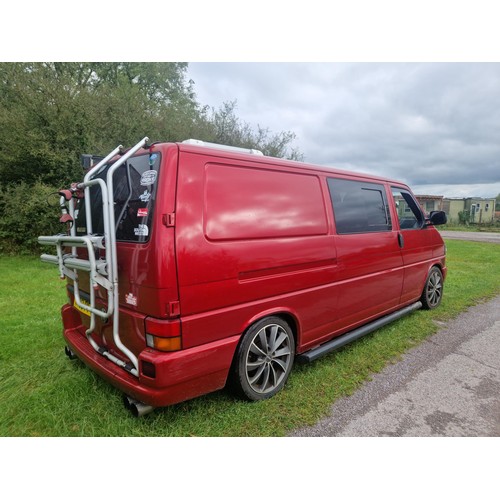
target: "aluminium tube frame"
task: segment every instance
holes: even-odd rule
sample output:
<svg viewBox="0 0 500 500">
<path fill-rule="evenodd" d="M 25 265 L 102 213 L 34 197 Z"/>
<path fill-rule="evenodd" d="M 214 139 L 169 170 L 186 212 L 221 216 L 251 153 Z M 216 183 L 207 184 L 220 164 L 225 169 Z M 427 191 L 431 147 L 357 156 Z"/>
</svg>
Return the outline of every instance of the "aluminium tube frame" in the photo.
<svg viewBox="0 0 500 500">
<path fill-rule="evenodd" d="M 114 209 L 113 175 L 116 170 L 149 141 L 148 137 L 145 137 L 133 147 L 111 166 L 108 171 L 106 180 L 108 195 L 109 234 L 109 248 L 111 252 L 111 269 L 108 269 L 108 274 L 113 285 L 113 303 L 114 307 L 113 324 L 113 339 L 115 344 L 122 353 L 131 361 L 134 366 L 135 375 L 138 376 L 138 359 L 121 341 L 119 334 L 119 302 L 118 279 L 117 253 L 116 242 L 116 227 Z"/>
<path fill-rule="evenodd" d="M 89 200 L 85 203 L 87 236 L 77 236 L 74 223 L 70 230 L 71 236 L 61 235 L 38 238 L 41 244 L 56 246 L 57 256 L 42 254 L 42 261 L 59 265 L 61 278 L 67 276 L 74 281 L 75 300 L 76 304 L 90 313 L 91 322 L 86 334 L 89 342 L 95 350 L 116 364 L 126 369 L 133 375 L 138 376 L 138 359 L 121 341 L 119 334 L 119 306 L 118 273 L 116 239 L 116 228 L 114 208 L 113 175 L 116 170 L 149 141 L 148 137 L 144 137 L 141 141 L 129 150 L 109 167 L 105 183 L 103 179 L 91 179 L 92 175 L 121 151 L 123 147 L 120 145 L 87 172 L 82 183 L 77 184 L 78 189 L 84 189 L 84 196 Z M 134 368 L 130 368 L 128 364 L 98 346 L 91 338 L 91 334 L 95 328 L 95 315 L 105 318 L 113 316 L 113 339 L 116 346 L 132 364 Z M 102 194 L 103 237 L 93 236 L 91 207 L 90 200 L 90 187 L 94 185 L 98 185 Z M 84 270 L 90 272 L 90 292 L 91 306 L 81 303 L 79 291 L 77 270 Z M 108 290 L 108 310 L 104 312 L 95 307 L 95 284 L 102 286 Z M 87 261 L 78 259 L 76 255 L 76 247 L 87 247 L 89 257 Z M 105 260 L 98 265 L 94 253 L 94 248 L 105 248 Z M 75 212 L 74 202 L 71 198 L 67 204 L 70 214 L 74 222 Z M 65 243 L 72 246 L 72 254 L 64 257 L 62 247 Z M 66 203 L 61 196 L 61 208 L 65 209 Z"/>
</svg>

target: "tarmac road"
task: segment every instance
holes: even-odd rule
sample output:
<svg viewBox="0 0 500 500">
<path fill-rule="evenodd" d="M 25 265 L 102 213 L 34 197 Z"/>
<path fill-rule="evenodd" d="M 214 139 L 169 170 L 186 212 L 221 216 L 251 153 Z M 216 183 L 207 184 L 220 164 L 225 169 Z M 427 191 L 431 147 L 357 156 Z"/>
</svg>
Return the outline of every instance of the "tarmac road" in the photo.
<svg viewBox="0 0 500 500">
<path fill-rule="evenodd" d="M 439 231 L 443 238 L 448 239 L 456 239 L 472 241 L 487 242 L 500 244 L 500 233 L 486 232 L 477 232 L 455 231 Z"/>
<path fill-rule="evenodd" d="M 352 396 L 341 399 L 332 406 L 330 415 L 313 426 L 297 430 L 292 436 L 467 436 L 500 436 L 500 295 L 491 301 L 472 307 L 454 320 L 442 325 L 441 330 L 419 346 L 407 352 L 400 362 L 389 366 L 382 372 L 376 375 Z"/>
</svg>

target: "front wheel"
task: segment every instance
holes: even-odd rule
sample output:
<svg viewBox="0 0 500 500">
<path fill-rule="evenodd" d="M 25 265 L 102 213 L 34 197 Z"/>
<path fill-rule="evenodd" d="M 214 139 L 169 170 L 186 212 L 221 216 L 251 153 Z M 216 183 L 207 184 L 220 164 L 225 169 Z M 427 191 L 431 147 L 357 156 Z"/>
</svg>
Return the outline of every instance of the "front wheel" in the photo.
<svg viewBox="0 0 500 500">
<path fill-rule="evenodd" d="M 425 309 L 434 309 L 439 306 L 442 299 L 443 289 L 443 276 L 441 270 L 437 267 L 433 267 L 430 271 L 427 278 L 421 298 L 422 304 Z"/>
<path fill-rule="evenodd" d="M 271 316 L 258 321 L 247 330 L 239 347 L 235 361 L 233 376 L 233 385 L 239 394 L 253 401 L 263 400 L 273 396 L 283 388 L 292 368 L 295 352 L 295 343 L 293 334 L 289 325 L 280 318 Z"/>
</svg>

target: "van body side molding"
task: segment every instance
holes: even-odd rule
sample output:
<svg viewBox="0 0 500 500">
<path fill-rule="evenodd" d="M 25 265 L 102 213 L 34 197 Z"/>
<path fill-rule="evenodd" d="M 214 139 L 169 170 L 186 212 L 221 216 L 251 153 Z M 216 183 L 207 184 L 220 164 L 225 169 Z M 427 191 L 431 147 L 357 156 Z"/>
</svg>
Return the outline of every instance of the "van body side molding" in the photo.
<svg viewBox="0 0 500 500">
<path fill-rule="evenodd" d="M 311 362 L 360 338 L 418 309 L 422 308 L 422 302 L 418 301 L 402 309 L 378 319 L 359 328 L 352 331 L 348 332 L 296 357 L 296 361 L 303 364 Z"/>
</svg>

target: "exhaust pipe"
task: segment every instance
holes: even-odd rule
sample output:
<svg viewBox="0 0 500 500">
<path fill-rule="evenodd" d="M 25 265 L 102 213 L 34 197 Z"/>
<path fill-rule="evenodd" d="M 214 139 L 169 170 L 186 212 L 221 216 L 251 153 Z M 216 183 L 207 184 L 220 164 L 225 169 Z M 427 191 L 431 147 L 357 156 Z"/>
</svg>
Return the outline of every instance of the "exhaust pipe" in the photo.
<svg viewBox="0 0 500 500">
<path fill-rule="evenodd" d="M 133 399 L 126 395 L 124 395 L 123 400 L 125 407 L 136 417 L 141 417 L 150 413 L 156 408 L 152 406 L 147 405 L 139 401 Z"/>
<path fill-rule="evenodd" d="M 73 351 L 67 346 L 65 346 L 64 351 L 67 357 L 71 360 L 77 359 L 77 357 Z"/>
</svg>

